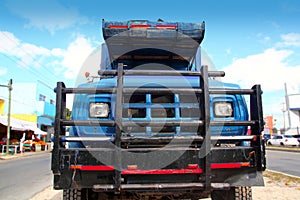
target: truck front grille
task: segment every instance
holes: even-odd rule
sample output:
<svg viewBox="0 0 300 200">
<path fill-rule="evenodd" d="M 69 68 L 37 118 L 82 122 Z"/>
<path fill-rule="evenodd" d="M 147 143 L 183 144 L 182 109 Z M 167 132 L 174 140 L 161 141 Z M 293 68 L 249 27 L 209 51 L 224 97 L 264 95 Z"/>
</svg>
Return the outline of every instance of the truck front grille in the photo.
<svg viewBox="0 0 300 200">
<path fill-rule="evenodd" d="M 199 101 L 197 96 L 193 95 L 166 94 L 134 94 L 132 95 L 124 95 L 123 100 L 123 120 L 149 120 L 149 122 L 157 120 L 195 120 L 200 119 Z M 163 133 L 186 132 L 196 132 L 198 128 L 192 127 L 150 127 L 145 127 L 131 127 L 129 132 L 140 132 Z"/>
</svg>

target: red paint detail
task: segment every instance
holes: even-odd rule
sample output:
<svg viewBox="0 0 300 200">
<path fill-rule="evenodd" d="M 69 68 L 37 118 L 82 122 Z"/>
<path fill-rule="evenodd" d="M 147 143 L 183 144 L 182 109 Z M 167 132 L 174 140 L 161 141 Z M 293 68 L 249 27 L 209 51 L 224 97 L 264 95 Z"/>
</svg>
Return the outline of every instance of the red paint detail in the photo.
<svg viewBox="0 0 300 200">
<path fill-rule="evenodd" d="M 146 170 L 122 170 L 122 174 L 125 175 L 147 175 L 145 174 L 154 175 L 173 174 L 200 174 L 202 173 L 202 169 L 198 168 L 199 169 L 164 169 Z"/>
<path fill-rule="evenodd" d="M 94 166 L 80 165 L 74 166 L 76 165 L 71 165 L 70 169 L 71 168 L 72 169 L 76 169 L 84 171 L 113 171 L 115 168 L 112 166 Z"/>
<path fill-rule="evenodd" d="M 243 163 L 215 163 L 211 164 L 211 169 L 224 169 L 237 168 L 241 168 L 242 164 Z"/>
<path fill-rule="evenodd" d="M 257 141 L 257 137 L 258 136 L 254 135 L 252 141 L 253 139 L 253 142 Z"/>
<path fill-rule="evenodd" d="M 129 27 L 126 25 L 108 25 L 108 28 L 119 29 L 126 29 Z"/>
<path fill-rule="evenodd" d="M 188 169 L 195 169 L 199 168 L 198 164 L 188 164 Z"/>
<path fill-rule="evenodd" d="M 247 135 L 251 135 L 251 128 L 249 126 L 247 130 Z"/>
<path fill-rule="evenodd" d="M 157 24 L 155 27 L 159 29 L 176 29 L 177 27 L 177 25 L 173 25 L 163 24 Z"/>
<path fill-rule="evenodd" d="M 151 25 L 149 24 L 132 24 L 131 23 L 130 28 L 151 28 Z"/>
<path fill-rule="evenodd" d="M 136 170 L 132 169 L 128 170 L 122 170 L 122 174 L 125 175 L 131 175 L 129 174 L 136 175 L 144 175 L 148 174 L 152 175 L 167 174 L 200 174 L 203 172 L 202 168 L 198 168 L 198 164 L 189 164 L 187 169 L 163 169 L 143 170 Z M 112 171 L 116 169 L 112 166 L 102 166 L 98 165 L 94 166 L 90 165 L 72 165 L 71 164 L 70 169 L 74 170 L 91 171 Z M 211 164 L 211 169 L 228 169 L 246 167 L 250 167 L 250 163 L 248 162 L 245 163 L 243 162 L 239 163 L 215 163 Z"/>
</svg>

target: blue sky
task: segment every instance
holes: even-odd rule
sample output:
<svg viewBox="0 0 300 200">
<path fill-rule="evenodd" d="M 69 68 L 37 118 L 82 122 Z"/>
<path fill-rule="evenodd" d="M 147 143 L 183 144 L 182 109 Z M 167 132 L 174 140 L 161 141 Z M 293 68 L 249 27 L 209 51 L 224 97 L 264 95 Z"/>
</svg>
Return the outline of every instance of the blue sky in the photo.
<svg viewBox="0 0 300 200">
<path fill-rule="evenodd" d="M 47 0 L 43 1 L 39 0 L 2 0 L 0 7 L 0 84 L 6 84 L 11 77 L 16 82 L 31 82 L 37 79 L 41 79 L 54 87 L 57 81 L 65 81 L 70 88 L 74 85 L 76 77 L 80 76 L 79 71 L 85 60 L 103 41 L 101 34 L 101 19 L 114 20 L 147 19 L 152 20 L 163 19 L 167 21 L 206 22 L 206 33 L 202 46 L 211 58 L 217 68 L 226 72 L 225 81 L 236 82 L 242 86 L 248 88 L 257 83 L 261 84 L 264 91 L 264 115 L 273 115 L 278 121 L 278 127 L 282 126 L 282 103 L 284 99 L 284 82 L 294 87 L 293 92 L 299 93 L 300 73 L 300 2 L 296 0 L 251 0 L 246 1 L 230 0 L 225 1 L 215 0 L 174 1 L 164 0 L 139 1 L 135 0 L 127 1 L 101 1 Z"/>
</svg>

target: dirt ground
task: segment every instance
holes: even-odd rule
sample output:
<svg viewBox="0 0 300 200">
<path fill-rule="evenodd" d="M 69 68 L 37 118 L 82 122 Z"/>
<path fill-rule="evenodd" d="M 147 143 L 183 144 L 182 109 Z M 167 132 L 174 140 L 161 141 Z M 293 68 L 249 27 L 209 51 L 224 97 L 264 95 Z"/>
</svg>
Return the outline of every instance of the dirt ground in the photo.
<svg viewBox="0 0 300 200">
<path fill-rule="evenodd" d="M 253 196 L 253 200 L 299 200 L 300 198 L 300 178 L 283 175 L 279 173 L 268 171 L 267 170 L 264 174 L 265 187 L 253 187 L 252 190 Z"/>
<path fill-rule="evenodd" d="M 266 171 L 264 174 L 265 187 L 252 187 L 253 200 L 300 200 L 300 178 L 287 176 L 276 172 Z M 49 187 L 32 198 L 31 200 L 62 200 L 62 191 L 56 191 Z"/>
</svg>

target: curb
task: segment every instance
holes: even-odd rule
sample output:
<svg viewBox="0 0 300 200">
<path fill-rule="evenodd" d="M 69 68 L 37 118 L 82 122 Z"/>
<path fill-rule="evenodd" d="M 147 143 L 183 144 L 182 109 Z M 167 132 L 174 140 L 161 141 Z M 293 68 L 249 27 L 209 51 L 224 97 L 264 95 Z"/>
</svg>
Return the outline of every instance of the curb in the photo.
<svg viewBox="0 0 300 200">
<path fill-rule="evenodd" d="M 39 152 L 26 152 L 21 154 L 21 153 L 11 155 L 1 154 L 0 155 L 0 160 L 12 160 L 24 158 L 32 156 L 42 155 L 47 153 L 51 153 L 51 151 L 41 151 Z"/>
<path fill-rule="evenodd" d="M 278 147 L 270 146 L 266 146 L 266 150 L 282 151 L 290 152 L 299 153 L 300 153 L 300 149 L 293 149 L 293 147 Z"/>
<path fill-rule="evenodd" d="M 299 179 L 300 182 L 300 177 L 298 176 L 296 176 L 285 173 L 273 170 L 267 169 L 266 170 L 266 171 L 272 173 L 284 176 L 292 178 Z"/>
<path fill-rule="evenodd" d="M 61 200 L 63 196 L 63 190 L 54 190 L 52 185 L 45 188 L 45 189 L 37 193 L 29 199 L 32 200 L 39 200 L 43 199 L 48 200 Z"/>
</svg>

